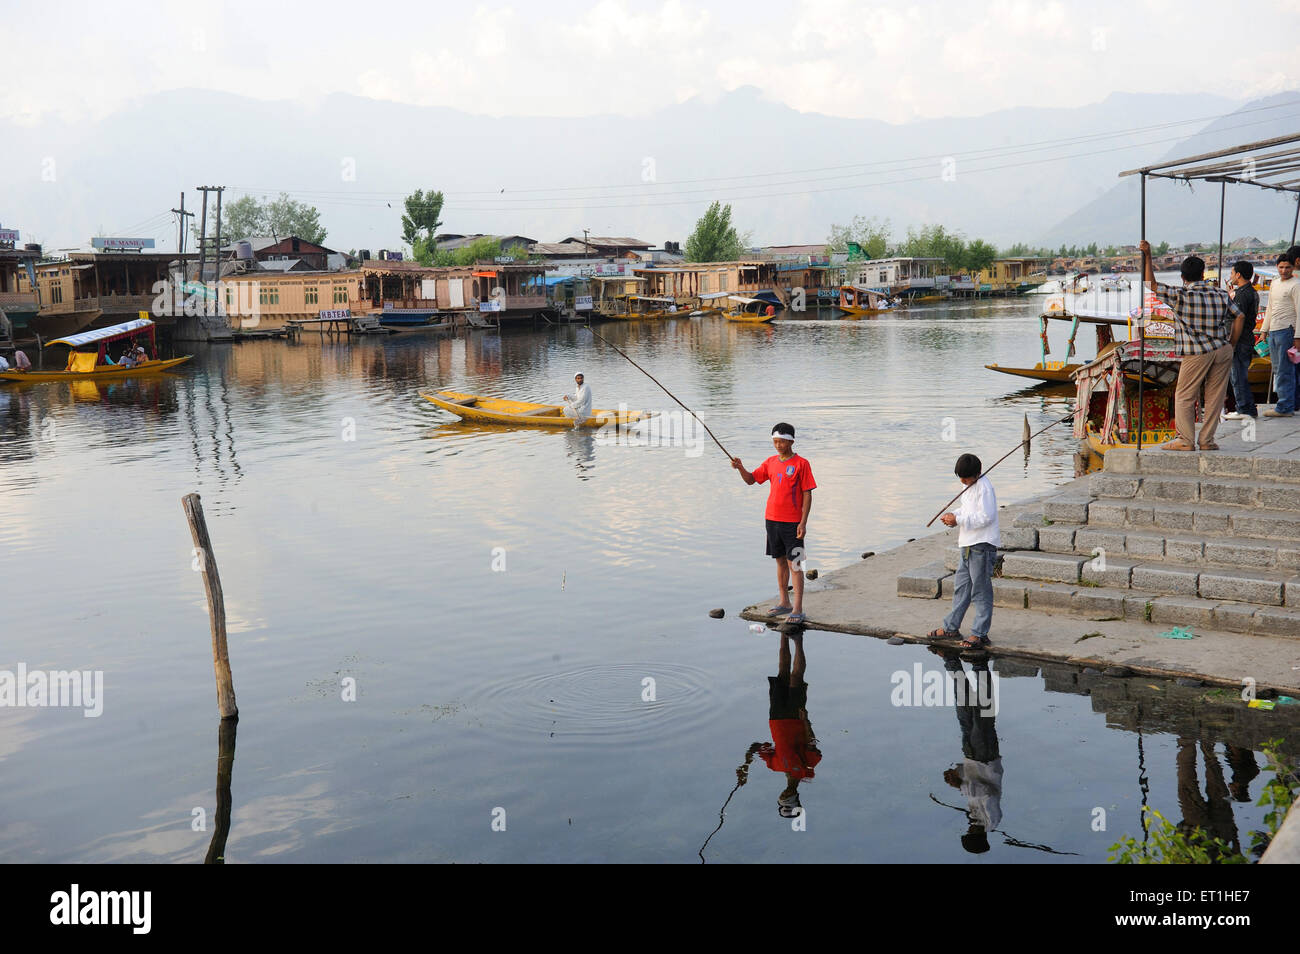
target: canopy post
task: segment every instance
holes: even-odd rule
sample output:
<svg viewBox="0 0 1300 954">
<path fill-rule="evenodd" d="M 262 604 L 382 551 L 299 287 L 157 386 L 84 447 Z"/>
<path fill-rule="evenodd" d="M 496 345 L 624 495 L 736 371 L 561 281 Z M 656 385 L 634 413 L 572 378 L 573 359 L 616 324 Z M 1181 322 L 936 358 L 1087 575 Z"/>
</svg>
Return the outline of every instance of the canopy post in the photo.
<svg viewBox="0 0 1300 954">
<path fill-rule="evenodd" d="M 1142 254 L 1142 270 L 1143 280 L 1140 284 L 1139 345 L 1138 420 L 1137 449 L 1139 455 L 1142 448 L 1144 423 L 1145 341 L 1145 279 L 1149 254 L 1145 250 Z M 1140 176 L 1140 228 L 1142 241 L 1146 242 L 1146 172 Z M 1121 394 L 1123 390 L 1123 365 L 1121 360 L 1119 371 L 1121 378 Z M 1152 276 L 1154 280 L 1154 265 L 1153 260 L 1151 264 Z"/>
<path fill-rule="evenodd" d="M 1297 225 L 1300 225 L 1300 191 L 1297 194 L 1297 206 L 1294 220 L 1293 221 L 1293 229 L 1291 239 L 1291 245 L 1294 246 L 1296 241 L 1297 229 Z"/>
<path fill-rule="evenodd" d="M 1224 216 L 1226 197 L 1226 179 L 1221 184 L 1220 219 L 1219 228 L 1218 258 L 1217 265 L 1217 281 L 1221 288 L 1223 283 L 1223 247 L 1224 225 Z"/>
</svg>

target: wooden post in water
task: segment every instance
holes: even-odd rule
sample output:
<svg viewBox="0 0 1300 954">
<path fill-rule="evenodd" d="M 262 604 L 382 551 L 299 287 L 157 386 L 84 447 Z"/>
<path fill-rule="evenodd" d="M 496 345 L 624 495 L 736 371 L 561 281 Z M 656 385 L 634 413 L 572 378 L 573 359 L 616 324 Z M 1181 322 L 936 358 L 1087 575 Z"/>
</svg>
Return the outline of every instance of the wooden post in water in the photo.
<svg viewBox="0 0 1300 954">
<path fill-rule="evenodd" d="M 198 493 L 184 495 L 182 500 L 204 580 L 209 609 L 212 639 L 212 649 L 219 711 L 222 719 L 238 719 L 238 713 L 227 649 L 226 624 L 223 595 L 216 561 Z"/>
<path fill-rule="evenodd" d="M 225 849 L 230 829 L 232 806 L 231 786 L 237 727 L 237 719 L 223 719 L 219 724 L 219 746 L 214 833 L 204 860 L 204 864 L 225 864 Z"/>
</svg>

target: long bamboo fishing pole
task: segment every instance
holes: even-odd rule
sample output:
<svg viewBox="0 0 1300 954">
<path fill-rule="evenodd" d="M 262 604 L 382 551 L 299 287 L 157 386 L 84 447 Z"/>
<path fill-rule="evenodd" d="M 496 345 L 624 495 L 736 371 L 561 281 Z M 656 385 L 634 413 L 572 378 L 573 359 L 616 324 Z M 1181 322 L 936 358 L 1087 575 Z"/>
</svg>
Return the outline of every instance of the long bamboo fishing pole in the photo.
<svg viewBox="0 0 1300 954">
<path fill-rule="evenodd" d="M 1052 423 L 1019 442 L 1015 447 L 1001 458 L 982 472 L 972 484 L 966 486 L 955 496 L 926 524 L 927 529 L 934 521 L 944 514 L 951 505 L 955 502 L 980 479 L 1022 447 L 1027 447 L 1032 439 L 1043 433 L 1050 428 L 1073 420 L 1073 414 Z"/>
<path fill-rule="evenodd" d="M 698 420 L 729 460 L 734 459 L 701 418 L 674 395 L 652 375 L 638 364 L 619 348 L 610 342 L 593 329 L 587 328 L 593 336 L 606 344 L 630 362 L 635 367 L 647 376 L 685 410 Z"/>
</svg>

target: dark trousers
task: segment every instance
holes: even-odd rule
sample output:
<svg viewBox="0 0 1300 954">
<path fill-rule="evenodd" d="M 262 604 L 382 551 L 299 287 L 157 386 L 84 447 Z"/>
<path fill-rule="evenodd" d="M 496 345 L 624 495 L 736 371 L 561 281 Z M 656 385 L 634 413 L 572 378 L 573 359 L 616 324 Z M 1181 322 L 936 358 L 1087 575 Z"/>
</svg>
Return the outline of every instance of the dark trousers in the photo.
<svg viewBox="0 0 1300 954">
<path fill-rule="evenodd" d="M 1242 335 L 1235 347 L 1230 375 L 1231 387 L 1236 411 L 1253 417 L 1257 416 L 1256 404 L 1249 384 L 1248 375 L 1250 363 L 1256 355 L 1254 348 L 1254 336 L 1247 330 Z"/>
</svg>

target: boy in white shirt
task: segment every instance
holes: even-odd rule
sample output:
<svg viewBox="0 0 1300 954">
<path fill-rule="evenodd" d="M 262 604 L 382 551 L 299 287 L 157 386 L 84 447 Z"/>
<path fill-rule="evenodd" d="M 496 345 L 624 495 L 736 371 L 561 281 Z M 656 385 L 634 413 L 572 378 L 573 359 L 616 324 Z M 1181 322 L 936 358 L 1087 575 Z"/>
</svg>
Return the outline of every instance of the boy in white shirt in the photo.
<svg viewBox="0 0 1300 954">
<path fill-rule="evenodd" d="M 986 477 L 981 477 L 983 463 L 973 454 L 962 454 L 956 462 L 955 473 L 968 489 L 961 494 L 959 508 L 954 512 L 945 513 L 940 519 L 947 527 L 959 527 L 958 545 L 962 548 L 960 565 L 955 575 L 952 611 L 944 620 L 943 628 L 930 632 L 929 638 L 957 639 L 961 637 L 960 627 L 971 602 L 976 606 L 971 636 L 963 638 L 961 644 L 964 648 L 977 649 L 990 644 L 988 633 L 991 622 L 993 602 L 992 576 L 1000 537 L 996 497 L 992 486 Z"/>
</svg>

